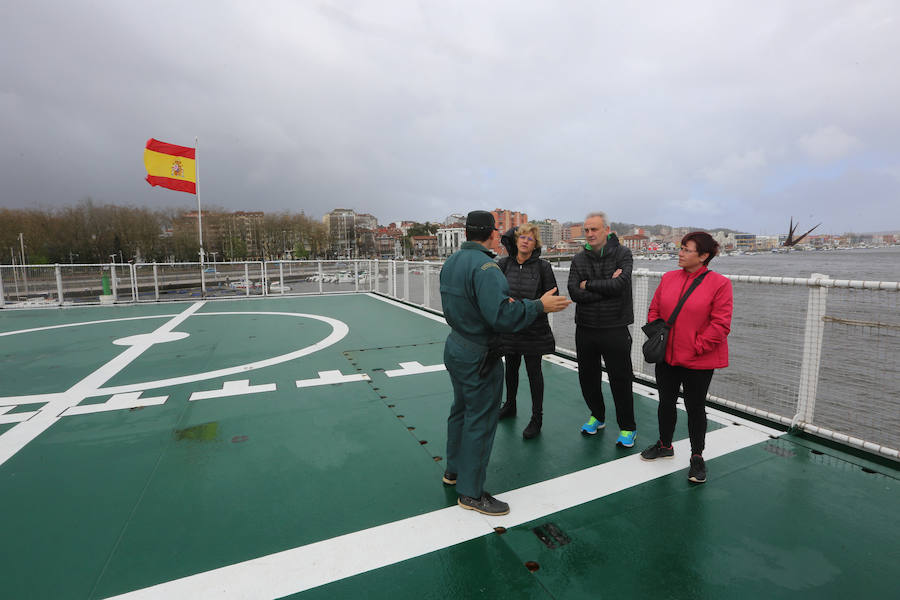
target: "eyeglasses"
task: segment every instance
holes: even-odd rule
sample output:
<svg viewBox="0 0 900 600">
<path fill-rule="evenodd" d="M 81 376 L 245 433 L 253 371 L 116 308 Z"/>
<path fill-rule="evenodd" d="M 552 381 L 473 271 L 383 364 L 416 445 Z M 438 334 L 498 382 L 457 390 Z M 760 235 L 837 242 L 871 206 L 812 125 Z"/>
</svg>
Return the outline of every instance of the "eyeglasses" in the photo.
<svg viewBox="0 0 900 600">
<path fill-rule="evenodd" d="M 679 250 L 680 252 L 689 253 L 694 252 L 698 252 L 698 251 L 694 249 L 694 250 L 688 248 L 684 246 L 681 246 Z"/>
<path fill-rule="evenodd" d="M 535 241 L 533 237 L 529 236 L 525 236 L 523 235 L 518 237 L 519 240 L 523 240 L 527 242 Z"/>
</svg>

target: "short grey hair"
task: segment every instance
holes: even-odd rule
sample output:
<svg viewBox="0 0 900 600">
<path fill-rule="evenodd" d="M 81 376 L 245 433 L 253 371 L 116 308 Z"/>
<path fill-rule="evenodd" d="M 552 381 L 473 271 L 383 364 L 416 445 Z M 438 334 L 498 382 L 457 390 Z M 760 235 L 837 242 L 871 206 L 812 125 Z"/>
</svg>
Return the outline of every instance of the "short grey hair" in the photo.
<svg viewBox="0 0 900 600">
<path fill-rule="evenodd" d="M 585 218 L 585 222 L 586 221 L 591 218 L 599 217 L 599 218 L 603 219 L 604 225 L 605 227 L 609 227 L 610 225 L 609 221 L 605 212 L 599 211 L 595 211 L 587 214 Z"/>
</svg>

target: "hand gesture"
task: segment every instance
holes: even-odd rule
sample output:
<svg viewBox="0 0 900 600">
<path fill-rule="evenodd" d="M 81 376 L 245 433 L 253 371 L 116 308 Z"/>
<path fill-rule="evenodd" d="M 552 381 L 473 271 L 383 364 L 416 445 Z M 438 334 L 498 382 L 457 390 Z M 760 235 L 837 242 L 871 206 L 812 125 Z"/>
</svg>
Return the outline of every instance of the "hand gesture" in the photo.
<svg viewBox="0 0 900 600">
<path fill-rule="evenodd" d="M 540 299 L 545 313 L 558 312 L 566 308 L 572 302 L 567 297 L 554 295 L 557 291 L 556 286 L 554 288 L 546 292 Z"/>
</svg>

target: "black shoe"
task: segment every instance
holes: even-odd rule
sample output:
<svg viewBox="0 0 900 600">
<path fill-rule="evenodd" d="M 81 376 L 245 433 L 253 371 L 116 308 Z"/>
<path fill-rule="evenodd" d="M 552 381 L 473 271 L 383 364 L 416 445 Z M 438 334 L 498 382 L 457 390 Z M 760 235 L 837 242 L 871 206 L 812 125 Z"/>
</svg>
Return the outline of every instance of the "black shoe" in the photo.
<svg viewBox="0 0 900 600">
<path fill-rule="evenodd" d="M 457 482 L 457 474 L 447 471 L 445 471 L 442 477 L 442 482 L 447 485 L 455 485 Z"/>
<path fill-rule="evenodd" d="M 460 494 L 458 498 L 458 504 L 463 508 L 469 510 L 474 510 L 480 513 L 490 516 L 499 516 L 509 514 L 509 504 L 496 499 L 487 492 L 483 492 L 480 498 L 474 498 Z"/>
<path fill-rule="evenodd" d="M 674 455 L 674 450 L 673 446 L 663 446 L 659 440 L 655 444 L 647 448 L 641 452 L 641 460 L 650 461 L 660 458 L 672 458 Z"/>
<path fill-rule="evenodd" d="M 501 420 L 510 417 L 516 417 L 516 404 L 514 400 L 509 402 L 509 399 L 506 403 L 501 406 L 499 413 L 499 420 Z"/>
<path fill-rule="evenodd" d="M 698 454 L 693 454 L 690 459 L 690 466 L 688 480 L 694 483 L 704 483 L 707 478 L 707 473 L 704 458 Z"/>
<path fill-rule="evenodd" d="M 542 424 L 542 417 L 535 417 L 533 416 L 530 421 L 528 425 L 523 432 L 523 439 L 532 439 L 539 435 L 541 430 Z"/>
</svg>

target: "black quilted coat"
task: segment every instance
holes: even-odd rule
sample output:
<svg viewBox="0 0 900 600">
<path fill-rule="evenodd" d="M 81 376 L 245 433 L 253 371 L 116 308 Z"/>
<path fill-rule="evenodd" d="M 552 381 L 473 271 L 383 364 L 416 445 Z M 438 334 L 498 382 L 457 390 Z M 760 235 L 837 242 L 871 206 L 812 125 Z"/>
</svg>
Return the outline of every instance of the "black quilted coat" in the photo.
<svg viewBox="0 0 900 600">
<path fill-rule="evenodd" d="M 631 285 L 633 258 L 630 250 L 619 244 L 616 234 L 610 234 L 607 243 L 600 251 L 584 250 L 573 257 L 567 286 L 571 300 L 577 303 L 575 321 L 577 325 L 593 328 L 604 328 L 626 326 L 634 322 Z M 623 271 L 616 279 L 611 277 L 618 268 Z M 580 281 L 586 281 L 586 289 L 581 290 Z"/>
<path fill-rule="evenodd" d="M 541 249 L 537 248 L 525 263 L 519 264 L 516 258 L 517 252 L 513 228 L 500 238 L 510 255 L 499 259 L 499 266 L 506 275 L 510 289 L 510 294 L 513 298 L 538 299 L 547 291 L 558 286 L 549 261 L 540 259 Z M 501 351 L 505 354 L 541 355 L 554 353 L 555 349 L 555 341 L 546 312 L 542 313 L 525 329 L 517 333 L 501 334 L 500 339 Z"/>
</svg>

